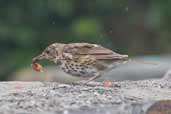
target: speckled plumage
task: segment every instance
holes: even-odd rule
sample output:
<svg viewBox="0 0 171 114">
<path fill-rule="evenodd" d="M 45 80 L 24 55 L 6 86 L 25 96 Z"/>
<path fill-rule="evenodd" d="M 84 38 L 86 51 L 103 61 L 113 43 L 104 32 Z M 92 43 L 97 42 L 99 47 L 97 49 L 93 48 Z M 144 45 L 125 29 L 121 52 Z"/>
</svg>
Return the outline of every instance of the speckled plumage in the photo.
<svg viewBox="0 0 171 114">
<path fill-rule="evenodd" d="M 123 62 L 128 60 L 128 57 L 129 56 L 116 53 L 109 49 L 108 49 L 96 44 L 84 43 L 71 43 L 67 44 L 55 43 L 49 46 L 38 56 L 34 58 L 33 57 L 33 62 L 36 62 L 43 59 L 47 59 L 52 61 L 57 64 L 59 63 L 61 69 L 65 72 L 73 76 L 88 78 L 88 79 L 86 82 L 86 83 L 95 79 L 100 76 L 101 76 L 102 72 L 105 72 L 106 70 L 107 69 L 112 68 L 117 64 L 123 63 Z"/>
</svg>

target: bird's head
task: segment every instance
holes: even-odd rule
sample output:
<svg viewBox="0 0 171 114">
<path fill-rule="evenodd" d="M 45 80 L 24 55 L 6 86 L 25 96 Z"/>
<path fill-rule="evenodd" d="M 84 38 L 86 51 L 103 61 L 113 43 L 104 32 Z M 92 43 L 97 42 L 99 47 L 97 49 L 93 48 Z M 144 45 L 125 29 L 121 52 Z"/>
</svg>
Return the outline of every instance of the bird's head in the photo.
<svg viewBox="0 0 171 114">
<path fill-rule="evenodd" d="M 35 63 L 41 60 L 46 59 L 52 61 L 56 63 L 58 63 L 62 52 L 62 50 L 65 44 L 57 43 L 53 43 L 55 44 L 52 44 L 45 48 L 43 52 L 39 55 L 33 58 L 32 61 L 34 63 Z"/>
</svg>

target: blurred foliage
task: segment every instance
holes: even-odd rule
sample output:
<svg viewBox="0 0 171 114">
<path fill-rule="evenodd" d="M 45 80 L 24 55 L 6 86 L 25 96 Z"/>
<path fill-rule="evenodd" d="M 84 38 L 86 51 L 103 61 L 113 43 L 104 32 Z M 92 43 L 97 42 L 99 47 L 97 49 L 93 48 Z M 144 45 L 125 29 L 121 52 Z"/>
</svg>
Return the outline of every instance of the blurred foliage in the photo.
<svg viewBox="0 0 171 114">
<path fill-rule="evenodd" d="M 114 50 L 121 53 L 127 53 L 130 55 L 159 54 L 170 53 L 171 47 L 170 43 L 171 41 L 170 35 L 171 37 L 171 25 L 170 21 L 171 17 L 171 1 L 167 0 L 129 0 L 131 1 L 123 0 L 0 0 L 0 50 L 1 54 L 0 75 L 1 80 L 3 80 L 13 72 L 17 69 L 22 67 L 29 66 L 31 62 L 32 57 L 40 52 L 48 45 L 54 42 L 61 42 L 65 43 L 74 42 L 88 42 L 101 44 Z"/>
</svg>

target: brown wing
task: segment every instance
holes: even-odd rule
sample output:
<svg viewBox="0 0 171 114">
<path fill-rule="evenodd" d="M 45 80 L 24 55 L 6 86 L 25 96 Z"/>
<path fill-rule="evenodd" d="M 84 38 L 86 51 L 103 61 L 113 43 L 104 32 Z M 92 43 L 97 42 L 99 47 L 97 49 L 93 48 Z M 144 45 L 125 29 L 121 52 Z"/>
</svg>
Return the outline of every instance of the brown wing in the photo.
<svg viewBox="0 0 171 114">
<path fill-rule="evenodd" d="M 124 55 L 116 53 L 109 49 L 103 47 L 99 45 L 87 43 L 69 43 L 71 44 L 66 44 L 66 45 L 63 50 L 63 54 L 64 53 L 72 54 L 73 58 L 74 56 L 77 57 L 75 56 L 85 55 L 89 55 L 93 57 L 97 60 L 116 60 L 126 58 L 128 57 L 128 55 Z"/>
</svg>

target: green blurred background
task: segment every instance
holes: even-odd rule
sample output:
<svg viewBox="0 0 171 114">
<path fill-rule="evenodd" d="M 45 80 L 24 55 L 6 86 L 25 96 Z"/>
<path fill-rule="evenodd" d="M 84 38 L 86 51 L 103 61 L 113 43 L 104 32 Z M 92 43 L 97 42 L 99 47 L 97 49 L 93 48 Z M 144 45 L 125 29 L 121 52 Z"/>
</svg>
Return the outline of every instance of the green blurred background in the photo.
<svg viewBox="0 0 171 114">
<path fill-rule="evenodd" d="M 69 43 L 72 42 L 86 42 L 97 43 L 121 53 L 127 54 L 131 56 L 152 55 L 170 54 L 171 48 L 170 44 L 171 40 L 170 35 L 171 37 L 171 1 L 167 0 L 97 0 L 0 0 L 0 51 L 1 55 L 0 58 L 1 62 L 0 67 L 0 80 L 6 80 L 10 78 L 11 74 L 20 69 L 26 67 L 30 67 L 31 59 L 40 52 L 48 45 L 55 42 Z"/>
</svg>

